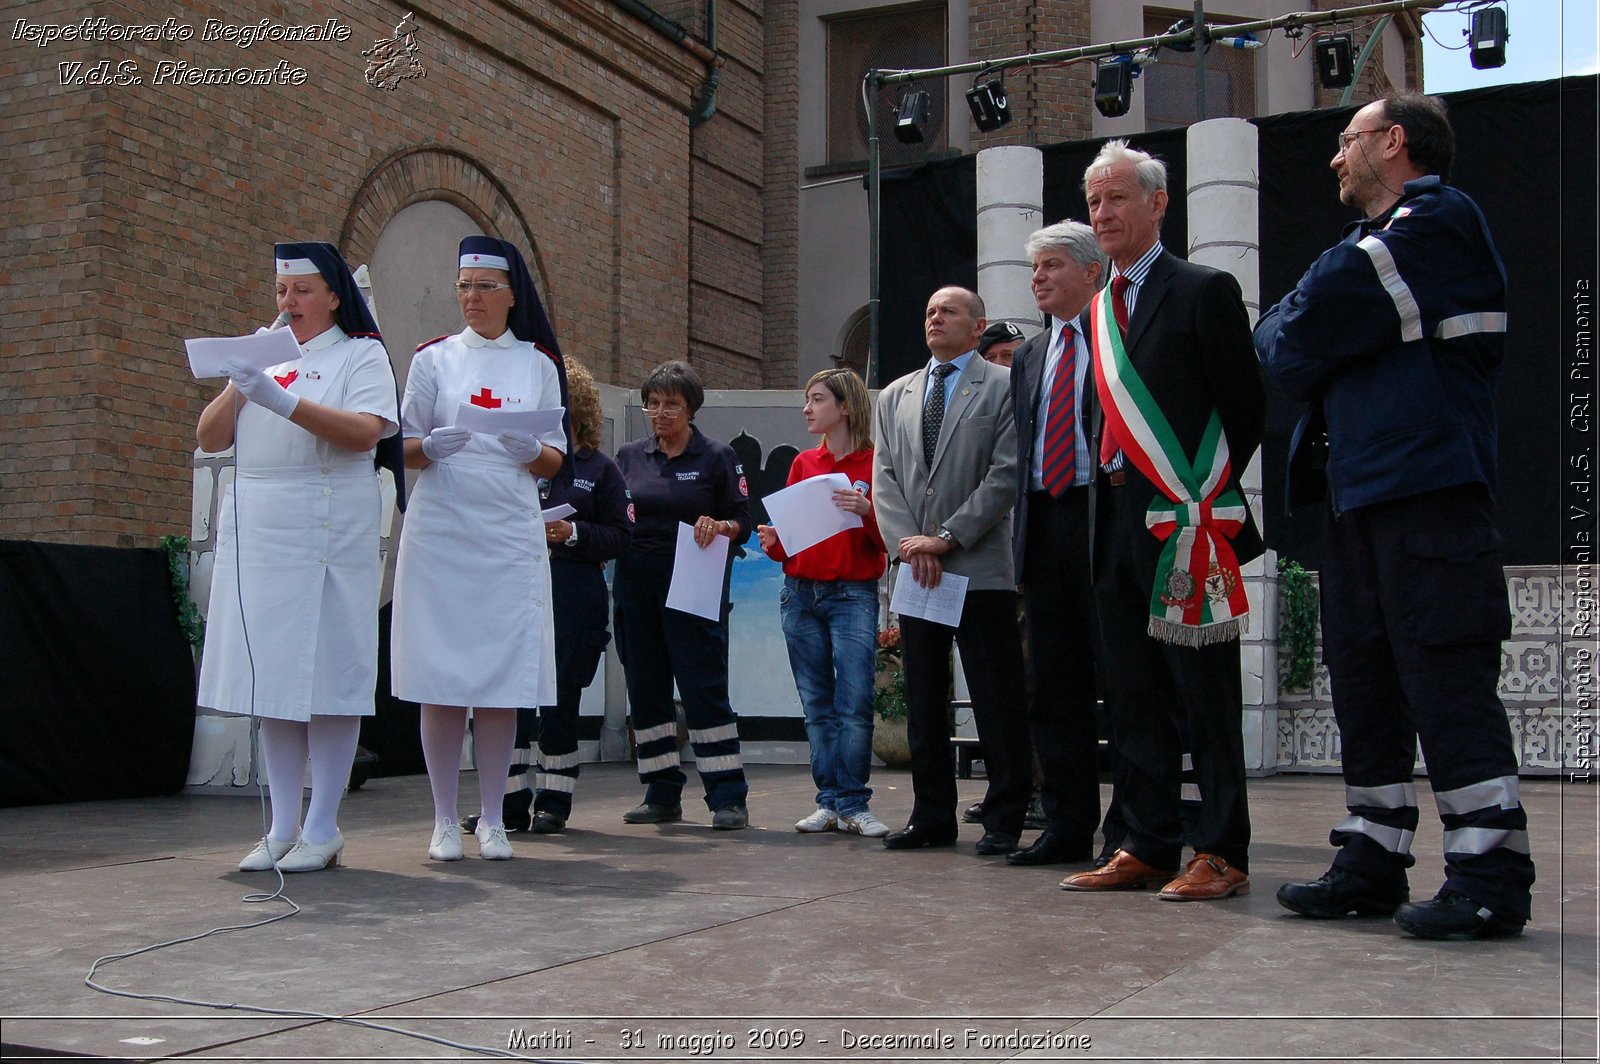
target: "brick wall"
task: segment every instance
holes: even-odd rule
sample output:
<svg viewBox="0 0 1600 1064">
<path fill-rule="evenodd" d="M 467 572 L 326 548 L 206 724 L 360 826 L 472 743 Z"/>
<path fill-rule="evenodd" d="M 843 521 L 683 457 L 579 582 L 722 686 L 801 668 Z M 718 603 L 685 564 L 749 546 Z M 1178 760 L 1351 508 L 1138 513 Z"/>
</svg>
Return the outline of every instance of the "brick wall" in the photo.
<svg viewBox="0 0 1600 1064">
<path fill-rule="evenodd" d="M 762 350 L 760 225 L 763 42 L 758 8 L 723 3 L 723 47 L 730 55 L 716 118 L 691 135 L 686 115 L 705 76 L 702 62 L 605 0 L 529 0 L 511 6 L 468 0 L 439 9 L 303 2 L 72 5 L 48 0 L 9 7 L 6 33 L 18 18 L 53 26 L 101 15 L 118 24 L 175 21 L 194 30 L 190 40 L 34 44 L 11 40 L 0 64 L 0 95 L 9 110 L 0 145 L 14 166 L 0 227 L 0 284 L 9 310 L 0 383 L 0 537 L 140 546 L 188 527 L 194 421 L 217 384 L 191 380 L 181 351 L 184 336 L 245 331 L 272 318 L 270 245 L 277 238 L 339 241 L 353 264 L 369 256 L 386 217 L 411 202 L 445 198 L 535 256 L 558 330 L 614 381 L 629 386 L 662 358 L 691 356 L 714 387 L 758 385 Z M 361 51 L 388 34 L 413 9 L 425 76 L 386 92 L 366 85 Z M 196 66 L 304 69 L 304 85 L 158 84 L 158 62 Z M 332 17 L 351 30 L 346 41 L 204 41 L 204 25 L 212 17 L 226 24 L 319 24 Z M 142 84 L 61 85 L 58 62 L 134 63 Z"/>
<path fill-rule="evenodd" d="M 999 130 L 983 134 L 973 127 L 973 150 L 1008 144 L 1040 145 L 1084 138 L 1091 134 L 1092 64 L 1074 63 L 1065 67 L 1033 67 L 1009 70 L 1005 76 L 1013 122 Z M 1090 45 L 1090 0 L 973 0 L 969 5 L 970 58 L 976 61 Z M 970 76 L 955 79 L 963 92 L 971 83 Z"/>
</svg>

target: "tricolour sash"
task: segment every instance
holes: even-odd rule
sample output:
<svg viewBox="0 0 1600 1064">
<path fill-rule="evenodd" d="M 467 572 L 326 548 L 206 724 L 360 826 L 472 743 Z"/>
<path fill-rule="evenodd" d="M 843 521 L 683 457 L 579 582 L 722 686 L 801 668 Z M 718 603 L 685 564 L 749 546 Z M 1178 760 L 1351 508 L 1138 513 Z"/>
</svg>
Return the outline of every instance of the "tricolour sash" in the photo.
<svg viewBox="0 0 1600 1064">
<path fill-rule="evenodd" d="M 1189 462 L 1175 433 L 1130 361 L 1114 316 L 1109 288 L 1100 290 L 1091 305 L 1092 343 L 1097 391 L 1107 424 L 1128 460 L 1160 490 L 1145 514 L 1147 528 L 1163 544 L 1151 598 L 1148 632 L 1155 639 L 1174 645 L 1201 646 L 1238 637 L 1248 607 L 1239 564 L 1230 542 L 1247 520 L 1246 505 L 1238 492 L 1228 487 L 1230 468 L 1228 447 L 1217 411 L 1213 408 L 1194 460 Z"/>
</svg>

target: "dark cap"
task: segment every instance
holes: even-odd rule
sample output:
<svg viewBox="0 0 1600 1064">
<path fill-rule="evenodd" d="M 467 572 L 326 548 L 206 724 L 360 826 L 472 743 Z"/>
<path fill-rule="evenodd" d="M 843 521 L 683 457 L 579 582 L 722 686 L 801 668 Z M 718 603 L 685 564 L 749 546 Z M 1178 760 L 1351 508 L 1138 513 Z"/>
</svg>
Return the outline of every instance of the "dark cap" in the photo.
<svg viewBox="0 0 1600 1064">
<path fill-rule="evenodd" d="M 998 344 L 1007 343 L 1024 339 L 1024 334 L 1019 327 L 1010 322 L 997 322 L 988 326 L 981 335 L 976 349 L 981 357 L 988 349 Z"/>
</svg>

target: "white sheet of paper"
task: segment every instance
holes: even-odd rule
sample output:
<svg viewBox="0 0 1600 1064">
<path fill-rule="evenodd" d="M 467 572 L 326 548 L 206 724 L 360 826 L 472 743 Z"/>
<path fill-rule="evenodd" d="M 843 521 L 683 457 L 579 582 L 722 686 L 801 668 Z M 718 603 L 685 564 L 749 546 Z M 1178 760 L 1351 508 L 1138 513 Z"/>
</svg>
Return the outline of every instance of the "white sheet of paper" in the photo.
<svg viewBox="0 0 1600 1064">
<path fill-rule="evenodd" d="M 723 577 L 731 542 L 726 536 L 716 535 L 708 547 L 702 548 L 695 543 L 693 526 L 679 522 L 676 544 L 674 568 L 665 606 L 715 621 L 720 620 L 723 591 Z"/>
<path fill-rule="evenodd" d="M 564 519 L 576 512 L 574 507 L 566 502 L 542 511 L 542 520 L 547 523 Z"/>
<path fill-rule="evenodd" d="M 458 407 L 454 425 L 475 432 L 495 436 L 505 432 L 517 432 L 538 438 L 548 433 L 561 431 L 564 408 L 525 410 L 491 409 L 463 402 Z"/>
<path fill-rule="evenodd" d="M 301 359 L 302 352 L 289 327 L 238 337 L 210 337 L 185 339 L 185 346 L 192 373 L 198 379 L 212 378 L 224 376 L 224 368 L 229 362 L 239 361 L 261 369 Z"/>
<path fill-rule="evenodd" d="M 860 515 L 838 508 L 831 498 L 836 490 L 851 490 L 852 486 L 848 477 L 840 473 L 830 473 L 808 478 L 764 497 L 763 502 L 785 552 L 791 557 L 820 542 L 849 529 L 863 527 Z"/>
<path fill-rule="evenodd" d="M 902 562 L 897 572 L 890 604 L 890 611 L 953 627 L 959 625 L 969 581 L 967 576 L 944 572 L 938 585 L 932 588 L 924 588 L 916 582 L 909 564 Z"/>
</svg>

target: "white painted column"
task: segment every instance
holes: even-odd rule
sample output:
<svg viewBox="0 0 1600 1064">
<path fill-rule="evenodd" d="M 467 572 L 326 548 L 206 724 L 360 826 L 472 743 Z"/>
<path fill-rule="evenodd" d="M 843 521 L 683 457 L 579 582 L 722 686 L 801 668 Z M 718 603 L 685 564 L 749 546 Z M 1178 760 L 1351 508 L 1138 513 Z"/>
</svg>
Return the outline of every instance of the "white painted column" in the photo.
<svg viewBox="0 0 1600 1064">
<path fill-rule="evenodd" d="M 1200 122 L 1187 130 L 1187 162 L 1188 260 L 1230 273 L 1238 280 L 1252 324 L 1260 314 L 1258 214 L 1259 182 L 1257 129 L 1243 119 L 1227 118 Z M 1250 613 L 1241 644 L 1244 714 L 1243 728 L 1247 771 L 1254 775 L 1273 774 L 1278 766 L 1278 689 L 1277 666 L 1278 598 L 1275 552 L 1270 552 L 1242 567 Z M 1259 527 L 1263 516 L 1261 457 L 1258 451 L 1244 471 L 1240 481 Z"/>
<path fill-rule="evenodd" d="M 1038 149 L 1026 146 L 1003 146 L 983 150 L 978 154 L 976 202 L 978 268 L 978 291 L 986 305 L 988 322 L 1011 321 L 1030 337 L 1042 327 L 1042 319 L 1031 293 L 1031 266 L 1023 250 L 1028 235 L 1045 224 L 1042 205 L 1043 157 Z"/>
</svg>

